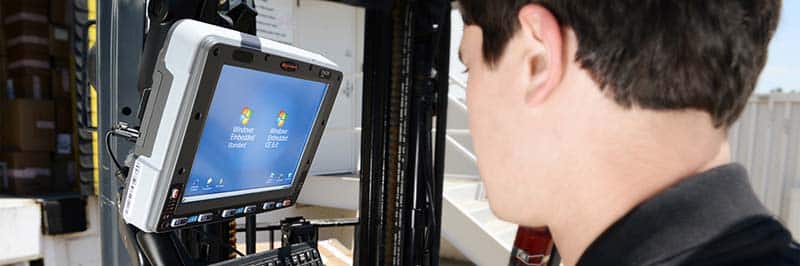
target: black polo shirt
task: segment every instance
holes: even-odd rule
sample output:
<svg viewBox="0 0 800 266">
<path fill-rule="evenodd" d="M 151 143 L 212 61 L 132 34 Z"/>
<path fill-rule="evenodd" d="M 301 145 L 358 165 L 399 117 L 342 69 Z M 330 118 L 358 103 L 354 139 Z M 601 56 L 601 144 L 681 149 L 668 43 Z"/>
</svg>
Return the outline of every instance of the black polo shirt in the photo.
<svg viewBox="0 0 800 266">
<path fill-rule="evenodd" d="M 728 164 L 688 178 L 639 205 L 605 231 L 587 249 L 578 262 L 578 266 L 605 265 L 623 266 L 628 265 L 800 265 L 800 248 L 792 240 L 791 234 L 769 212 L 759 201 L 750 187 L 746 170 L 739 164 Z"/>
</svg>

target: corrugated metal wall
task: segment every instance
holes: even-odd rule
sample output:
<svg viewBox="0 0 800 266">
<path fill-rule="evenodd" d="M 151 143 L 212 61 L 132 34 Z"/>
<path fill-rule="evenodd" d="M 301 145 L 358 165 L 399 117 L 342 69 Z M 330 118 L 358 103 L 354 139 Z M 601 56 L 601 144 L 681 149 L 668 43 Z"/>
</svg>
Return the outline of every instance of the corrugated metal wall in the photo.
<svg viewBox="0 0 800 266">
<path fill-rule="evenodd" d="M 743 164 L 750 172 L 751 182 L 754 190 L 767 207 L 775 213 L 793 232 L 796 238 L 800 238 L 800 93 L 774 93 L 763 95 L 757 95 L 752 98 L 738 123 L 731 128 L 729 136 L 731 144 L 733 160 Z"/>
</svg>

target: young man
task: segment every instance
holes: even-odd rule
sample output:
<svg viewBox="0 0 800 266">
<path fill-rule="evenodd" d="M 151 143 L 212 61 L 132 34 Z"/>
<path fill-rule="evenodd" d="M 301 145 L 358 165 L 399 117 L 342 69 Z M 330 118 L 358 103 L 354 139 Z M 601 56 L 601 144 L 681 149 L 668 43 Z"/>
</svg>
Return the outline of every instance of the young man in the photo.
<svg viewBox="0 0 800 266">
<path fill-rule="evenodd" d="M 478 164 L 493 211 L 499 217 L 524 226 L 548 226 L 565 265 L 800 265 L 800 252 L 788 232 L 757 199 L 749 185 L 746 170 L 731 161 L 726 131 L 742 112 L 767 58 L 767 47 L 777 25 L 781 0 L 618 0 L 612 1 L 576 0 L 459 0 L 465 25 L 460 55 L 469 72 L 467 101 Z"/>
</svg>

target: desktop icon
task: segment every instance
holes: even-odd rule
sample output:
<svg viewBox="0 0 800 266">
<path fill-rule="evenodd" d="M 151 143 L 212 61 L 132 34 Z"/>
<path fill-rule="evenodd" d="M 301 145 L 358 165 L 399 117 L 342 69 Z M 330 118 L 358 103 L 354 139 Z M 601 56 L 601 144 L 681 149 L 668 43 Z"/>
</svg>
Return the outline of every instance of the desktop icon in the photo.
<svg viewBox="0 0 800 266">
<path fill-rule="evenodd" d="M 246 126 L 249 122 L 252 115 L 252 110 L 249 108 L 245 106 L 242 110 L 240 116 L 240 121 L 243 126 Z"/>
<path fill-rule="evenodd" d="M 213 182 L 213 178 L 211 177 L 210 176 L 207 180 L 206 186 L 207 185 L 211 185 Z"/>
<path fill-rule="evenodd" d="M 276 120 L 278 128 L 279 127 L 283 127 L 285 124 L 288 114 L 283 110 L 281 110 L 278 114 L 277 120 Z"/>
</svg>

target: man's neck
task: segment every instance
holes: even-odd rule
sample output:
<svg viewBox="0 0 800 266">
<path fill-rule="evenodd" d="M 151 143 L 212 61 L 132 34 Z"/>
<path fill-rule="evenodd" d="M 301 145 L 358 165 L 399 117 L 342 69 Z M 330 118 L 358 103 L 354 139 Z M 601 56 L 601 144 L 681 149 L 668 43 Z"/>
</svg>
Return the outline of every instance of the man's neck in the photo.
<svg viewBox="0 0 800 266">
<path fill-rule="evenodd" d="M 573 182 L 564 182 L 560 191 L 568 191 L 560 196 L 555 207 L 555 214 L 548 224 L 565 265 L 575 265 L 588 246 L 608 228 L 638 205 L 685 178 L 730 162 L 728 146 L 721 131 L 684 128 L 659 128 L 661 124 L 642 125 L 642 129 L 625 132 L 615 131 L 614 137 L 596 145 L 587 144 L 589 157 L 576 165 L 568 175 Z"/>
</svg>

